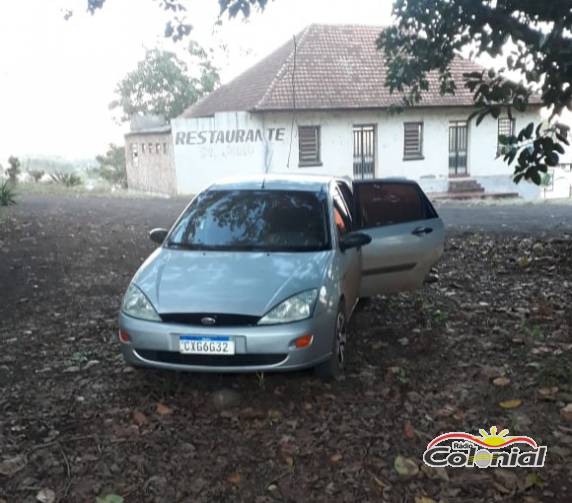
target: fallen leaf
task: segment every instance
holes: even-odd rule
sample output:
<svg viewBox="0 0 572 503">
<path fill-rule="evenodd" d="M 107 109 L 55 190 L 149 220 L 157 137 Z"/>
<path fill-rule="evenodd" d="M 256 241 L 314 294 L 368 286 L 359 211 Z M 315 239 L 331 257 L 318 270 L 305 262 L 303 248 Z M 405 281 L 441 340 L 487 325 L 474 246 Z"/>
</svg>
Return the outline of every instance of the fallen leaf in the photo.
<svg viewBox="0 0 572 503">
<path fill-rule="evenodd" d="M 437 417 L 441 417 L 444 418 L 449 417 L 454 414 L 455 410 L 454 406 L 450 405 L 447 405 L 442 408 L 438 410 L 435 414 Z"/>
<path fill-rule="evenodd" d="M 335 454 L 330 457 L 331 464 L 332 463 L 338 463 L 342 458 L 342 454 L 338 453 Z"/>
<path fill-rule="evenodd" d="M 44 488 L 46 489 L 42 489 L 37 493 L 36 497 L 37 501 L 41 502 L 42 503 L 52 503 L 56 500 L 55 499 L 56 496 L 54 491 L 50 489 Z"/>
<path fill-rule="evenodd" d="M 13 457 L 0 462 L 0 474 L 11 477 L 12 476 L 19 471 L 24 468 L 26 464 L 26 460 L 24 456 L 19 455 L 14 457 Z"/>
<path fill-rule="evenodd" d="M 527 256 L 521 256 L 517 261 L 518 265 L 523 268 L 525 268 L 529 266 L 531 262 L 529 257 Z"/>
<path fill-rule="evenodd" d="M 270 409 L 267 414 L 270 419 L 275 421 L 279 420 L 282 416 L 282 413 L 278 410 L 274 409 Z"/>
<path fill-rule="evenodd" d="M 449 482 L 449 477 L 448 473 L 446 469 L 442 467 L 432 467 L 425 465 L 421 467 L 422 472 L 429 478 L 433 480 L 441 480 L 445 482 Z"/>
<path fill-rule="evenodd" d="M 511 382 L 509 378 L 503 376 L 495 378 L 493 381 L 492 381 L 495 386 L 500 387 L 504 387 L 509 386 Z"/>
<path fill-rule="evenodd" d="M 415 503 L 436 503 L 434 499 L 424 496 L 416 496 L 415 499 Z"/>
<path fill-rule="evenodd" d="M 560 411 L 560 415 L 563 420 L 570 422 L 572 422 L 572 403 L 570 403 L 563 407 Z"/>
<path fill-rule="evenodd" d="M 527 474 L 525 482 L 525 489 L 528 489 L 532 487 L 538 487 L 542 488 L 545 484 L 545 483 L 541 477 L 536 473 L 532 472 Z"/>
<path fill-rule="evenodd" d="M 559 392 L 559 388 L 555 386 L 552 387 L 538 388 L 538 393 L 539 399 L 548 401 L 555 400 L 555 395 Z"/>
<path fill-rule="evenodd" d="M 99 497 L 96 498 L 96 503 L 122 503 L 124 502 L 124 498 L 118 495 L 114 494 L 110 494 L 105 496 Z"/>
<path fill-rule="evenodd" d="M 418 474 L 419 468 L 417 464 L 414 460 L 398 455 L 395 459 L 394 463 L 394 467 L 397 472 L 400 476 L 409 478 L 414 476 Z"/>
<path fill-rule="evenodd" d="M 501 491 L 504 492 L 509 493 L 513 492 L 517 490 L 519 486 L 519 478 L 514 472 L 507 469 L 499 468 L 493 471 L 493 476 L 496 481 L 502 488 Z"/>
<path fill-rule="evenodd" d="M 134 410 L 132 414 L 134 422 L 139 426 L 141 426 L 147 423 L 147 419 L 145 415 L 141 412 L 137 410 Z"/>
<path fill-rule="evenodd" d="M 228 482 L 229 482 L 234 485 L 239 485 L 241 482 L 241 477 L 240 473 L 236 472 L 232 474 L 227 478 Z"/>
<path fill-rule="evenodd" d="M 403 428 L 403 432 L 404 436 L 408 439 L 412 439 L 416 437 L 416 433 L 411 423 L 412 422 L 406 421 L 404 424 Z"/>
<path fill-rule="evenodd" d="M 159 402 L 156 406 L 156 411 L 159 415 L 163 416 L 172 414 L 173 410 L 167 406 Z"/>
<path fill-rule="evenodd" d="M 510 399 L 512 400 L 507 400 L 499 402 L 499 406 L 504 409 L 512 409 L 520 407 L 522 403 L 522 400 L 516 399 Z"/>
</svg>

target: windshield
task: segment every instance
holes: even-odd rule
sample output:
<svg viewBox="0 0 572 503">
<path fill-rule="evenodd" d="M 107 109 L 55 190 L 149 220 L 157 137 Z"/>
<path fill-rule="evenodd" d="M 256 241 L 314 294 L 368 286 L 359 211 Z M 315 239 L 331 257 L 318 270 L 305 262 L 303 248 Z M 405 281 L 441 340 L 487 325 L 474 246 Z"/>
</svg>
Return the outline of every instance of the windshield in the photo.
<svg viewBox="0 0 572 503">
<path fill-rule="evenodd" d="M 327 206 L 325 194 L 297 191 L 257 190 L 241 190 L 223 191 L 212 190 L 199 195 L 182 216 L 172 233 L 167 243 L 168 247 L 205 250 L 284 251 L 292 252 L 301 251 L 317 251 L 329 248 L 329 234 L 327 226 Z"/>
</svg>

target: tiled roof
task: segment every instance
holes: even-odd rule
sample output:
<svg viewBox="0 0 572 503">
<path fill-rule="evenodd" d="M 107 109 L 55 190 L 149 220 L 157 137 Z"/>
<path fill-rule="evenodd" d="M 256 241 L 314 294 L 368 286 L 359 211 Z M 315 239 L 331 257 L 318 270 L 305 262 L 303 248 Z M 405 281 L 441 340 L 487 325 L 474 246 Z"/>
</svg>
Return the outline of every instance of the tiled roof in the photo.
<svg viewBox="0 0 572 503">
<path fill-rule="evenodd" d="M 301 110 L 344 109 L 366 109 L 385 108 L 402 100 L 398 93 L 390 94 L 389 88 L 385 86 L 386 70 L 382 51 L 377 50 L 375 41 L 383 27 L 377 26 L 349 25 L 310 25 L 296 37 L 296 44 L 291 40 L 235 79 L 215 91 L 185 111 L 182 117 L 199 117 L 225 111 L 254 111 L 293 110 L 295 94 L 295 108 Z M 457 58 L 452 63 L 452 77 L 458 83 L 455 95 L 440 96 L 437 72 L 429 73 L 429 90 L 423 94 L 422 106 L 468 106 L 473 104 L 473 94 L 464 85 L 462 73 L 483 70 L 481 66 L 468 60 Z"/>
</svg>

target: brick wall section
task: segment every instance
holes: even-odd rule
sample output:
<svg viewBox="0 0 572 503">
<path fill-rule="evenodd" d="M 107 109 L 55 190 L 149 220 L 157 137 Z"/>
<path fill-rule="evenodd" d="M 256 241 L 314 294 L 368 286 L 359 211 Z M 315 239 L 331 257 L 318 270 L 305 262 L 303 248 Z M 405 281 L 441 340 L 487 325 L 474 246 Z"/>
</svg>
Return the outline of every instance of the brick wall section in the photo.
<svg viewBox="0 0 572 503">
<path fill-rule="evenodd" d="M 125 138 L 127 180 L 129 189 L 143 192 L 168 195 L 176 195 L 177 191 L 175 170 L 173 158 L 173 145 L 171 133 L 129 133 Z"/>
</svg>

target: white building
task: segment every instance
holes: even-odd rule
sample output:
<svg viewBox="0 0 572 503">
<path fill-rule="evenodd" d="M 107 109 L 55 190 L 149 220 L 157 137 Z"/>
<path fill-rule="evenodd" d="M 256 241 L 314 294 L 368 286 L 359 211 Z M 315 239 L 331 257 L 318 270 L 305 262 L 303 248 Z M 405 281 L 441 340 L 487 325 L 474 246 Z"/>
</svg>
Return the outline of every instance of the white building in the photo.
<svg viewBox="0 0 572 503">
<path fill-rule="evenodd" d="M 506 134 L 529 123 L 540 121 L 540 105 L 530 105 L 526 113 L 517 114 L 514 121 L 503 115 L 498 120 L 488 117 L 479 126 L 466 122 L 473 109 L 473 94 L 464 87 L 462 73 L 483 69 L 472 62 L 458 58 L 453 62 L 452 73 L 458 87 L 455 95 L 440 96 L 437 74 L 429 75 L 429 90 L 424 95 L 421 105 L 396 114 L 390 112 L 391 106 L 400 103 L 400 94 L 391 94 L 385 84 L 386 74 L 382 52 L 376 49 L 375 41 L 382 28 L 369 26 L 311 25 L 293 40 L 288 42 L 228 84 L 218 89 L 186 111 L 183 116 L 172 121 L 173 161 L 176 193 L 191 195 L 220 177 L 253 173 L 276 172 L 333 174 L 358 178 L 399 176 L 418 180 L 428 193 L 440 193 L 465 191 L 519 195 L 528 198 L 541 197 L 542 190 L 529 183 L 513 184 L 512 169 L 497 157 L 499 132 Z"/>
</svg>

